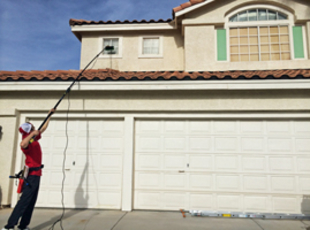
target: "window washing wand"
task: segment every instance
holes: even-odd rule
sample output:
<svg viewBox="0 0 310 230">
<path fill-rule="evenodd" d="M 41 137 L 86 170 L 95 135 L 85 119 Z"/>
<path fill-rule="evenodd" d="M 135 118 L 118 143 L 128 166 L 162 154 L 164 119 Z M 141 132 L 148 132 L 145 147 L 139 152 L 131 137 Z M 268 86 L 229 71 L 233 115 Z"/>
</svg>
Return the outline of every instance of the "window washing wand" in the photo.
<svg viewBox="0 0 310 230">
<path fill-rule="evenodd" d="M 114 46 L 105 46 L 103 50 L 98 53 L 87 65 L 79 74 L 74 80 L 59 100 L 54 107 L 55 111 L 56 110 L 58 106 L 66 95 L 68 94 L 75 83 L 75 82 L 79 80 L 79 79 L 82 75 L 84 71 L 88 68 L 93 61 L 97 59 L 102 52 L 106 51 L 110 51 L 114 50 Z M 42 123 L 38 129 L 38 130 L 42 130 L 41 129 L 46 122 L 51 116 L 53 113 L 54 112 L 50 112 Z M 34 142 L 35 136 L 31 138 L 30 143 Z"/>
</svg>

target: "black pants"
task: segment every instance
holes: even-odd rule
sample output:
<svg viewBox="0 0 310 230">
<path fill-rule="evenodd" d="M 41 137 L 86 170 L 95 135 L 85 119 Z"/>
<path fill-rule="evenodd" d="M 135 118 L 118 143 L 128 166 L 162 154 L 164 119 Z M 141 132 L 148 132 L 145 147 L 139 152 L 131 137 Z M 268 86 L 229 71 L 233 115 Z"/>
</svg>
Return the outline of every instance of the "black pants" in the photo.
<svg viewBox="0 0 310 230">
<path fill-rule="evenodd" d="M 24 184 L 22 194 L 13 211 L 9 219 L 8 220 L 8 224 L 4 227 L 8 229 L 13 227 L 18 224 L 17 223 L 21 217 L 20 225 L 19 223 L 19 228 L 22 229 L 26 228 L 29 224 L 32 216 L 33 211 L 37 198 L 39 189 L 40 181 L 40 176 L 28 176 L 27 181 L 30 185 L 31 186 Z"/>
</svg>

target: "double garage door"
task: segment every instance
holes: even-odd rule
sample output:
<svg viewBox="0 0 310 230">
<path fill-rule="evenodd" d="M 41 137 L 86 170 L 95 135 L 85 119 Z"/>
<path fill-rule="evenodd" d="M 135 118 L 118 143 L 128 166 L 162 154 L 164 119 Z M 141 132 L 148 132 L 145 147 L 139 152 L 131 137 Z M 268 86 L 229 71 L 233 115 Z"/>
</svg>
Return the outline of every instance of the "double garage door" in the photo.
<svg viewBox="0 0 310 230">
<path fill-rule="evenodd" d="M 164 210 L 195 209 L 214 211 L 297 213 L 309 212 L 304 195 L 310 194 L 310 122 L 306 120 L 283 120 L 241 119 L 229 120 L 207 119 L 154 119 L 150 120 L 136 120 L 134 137 L 124 136 L 124 120 L 69 120 L 68 131 L 69 140 L 65 171 L 67 176 L 64 190 L 66 207 L 105 208 L 122 209 L 122 193 L 129 192 L 122 188 L 124 161 L 124 144 L 126 138 L 134 140 L 132 188 L 133 192 L 132 209 Z M 63 151 L 66 145 L 65 128 L 65 120 L 56 120 L 51 123 L 41 142 L 44 153 L 45 168 L 38 203 L 42 207 L 60 207 Z"/>
</svg>

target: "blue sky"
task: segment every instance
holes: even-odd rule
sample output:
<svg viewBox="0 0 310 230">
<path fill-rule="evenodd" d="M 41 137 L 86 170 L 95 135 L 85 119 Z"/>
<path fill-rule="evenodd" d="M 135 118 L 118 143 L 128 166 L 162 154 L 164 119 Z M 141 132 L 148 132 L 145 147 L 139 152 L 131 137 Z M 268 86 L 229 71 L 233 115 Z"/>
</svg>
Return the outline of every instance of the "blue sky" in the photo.
<svg viewBox="0 0 310 230">
<path fill-rule="evenodd" d="M 11 71 L 22 70 L 60 70 L 79 69 L 80 53 L 80 42 L 71 31 L 69 24 L 69 18 L 99 21 L 116 20 L 135 20 L 165 19 L 172 18 L 172 9 L 188 0 L 0 0 L 0 70 L 7 70 Z"/>
</svg>

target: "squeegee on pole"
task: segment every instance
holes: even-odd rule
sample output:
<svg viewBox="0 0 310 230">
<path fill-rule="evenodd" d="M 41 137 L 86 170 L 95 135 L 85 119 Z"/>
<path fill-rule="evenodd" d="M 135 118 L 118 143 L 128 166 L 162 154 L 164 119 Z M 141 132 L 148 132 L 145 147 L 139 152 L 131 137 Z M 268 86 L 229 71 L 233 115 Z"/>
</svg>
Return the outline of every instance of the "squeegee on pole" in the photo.
<svg viewBox="0 0 310 230">
<path fill-rule="evenodd" d="M 88 68 L 93 61 L 98 58 L 98 57 L 102 52 L 106 50 L 110 50 L 110 51 L 114 49 L 114 47 L 112 46 L 107 46 L 97 54 L 87 65 L 79 74 L 74 80 L 59 100 L 55 105 L 53 108 L 56 110 L 58 106 L 67 94 L 68 94 L 75 83 L 75 82 L 79 80 L 79 79 L 82 75 L 84 71 Z M 39 131 L 43 127 L 46 122 L 50 117 L 53 113 L 54 112 L 50 112 L 44 120 L 38 129 Z M 29 141 L 31 142 L 34 140 L 32 139 Z"/>
</svg>

